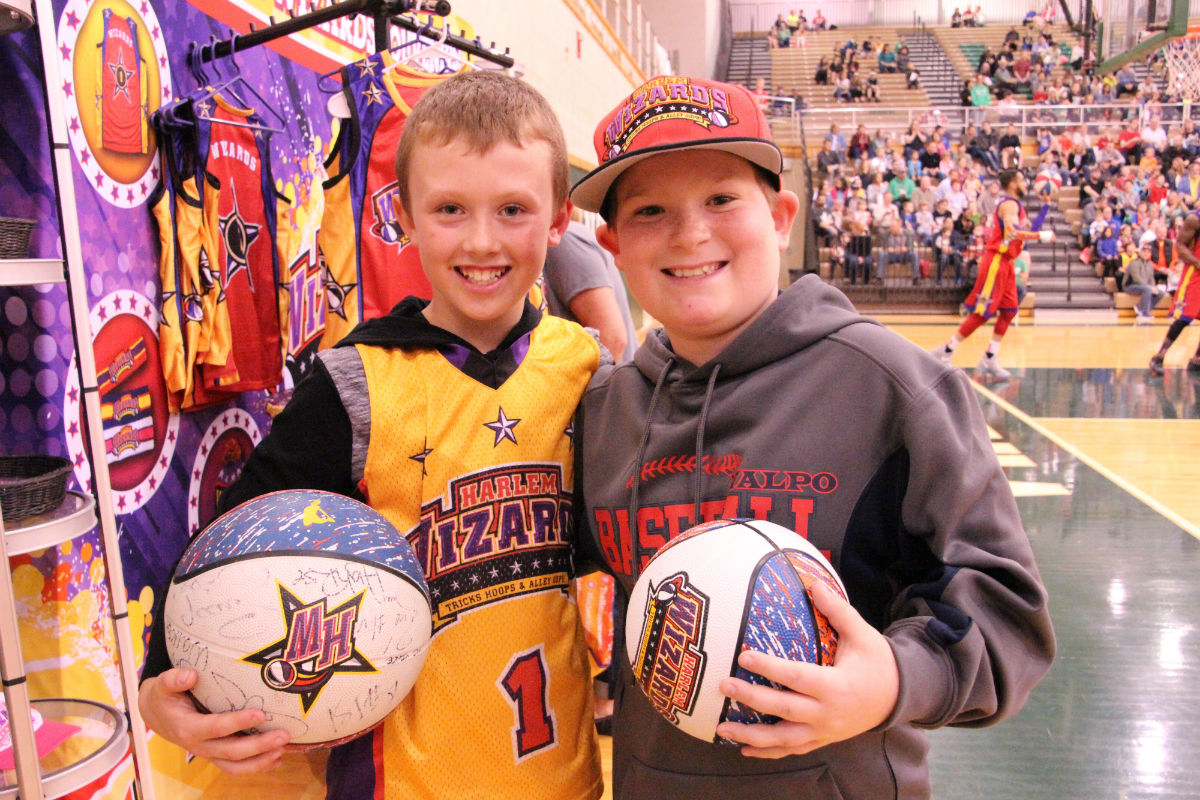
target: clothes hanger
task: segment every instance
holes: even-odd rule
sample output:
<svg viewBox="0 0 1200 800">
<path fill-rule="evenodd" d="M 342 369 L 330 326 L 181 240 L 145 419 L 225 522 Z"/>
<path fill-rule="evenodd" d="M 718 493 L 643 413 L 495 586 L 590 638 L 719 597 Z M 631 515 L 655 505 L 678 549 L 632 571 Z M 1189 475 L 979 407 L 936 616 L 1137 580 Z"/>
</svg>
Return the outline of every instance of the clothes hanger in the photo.
<svg viewBox="0 0 1200 800">
<path fill-rule="evenodd" d="M 203 86 L 198 93 L 190 95 L 196 119 L 272 133 L 281 133 L 287 123 L 280 113 L 246 80 L 236 60 L 236 44 L 238 36 L 234 34 L 230 41 L 230 51 L 229 60 L 235 71 L 228 77 L 221 76 L 213 56 L 216 40 L 212 38 L 209 45 L 201 46 L 198 61 L 203 61 L 206 52 L 218 79 L 215 84 Z M 263 114 L 268 115 L 280 124 L 278 128 L 265 123 L 247 122 L 212 118 L 205 101 L 222 96 L 229 96 L 244 108 L 258 112 L 261 119 Z M 255 102 L 247 102 L 243 97 L 253 97 Z M 247 93 L 239 96 L 238 91 Z"/>
<path fill-rule="evenodd" d="M 445 46 L 449 31 L 448 23 L 436 31 L 441 34 L 435 39 L 430 40 L 428 34 L 434 30 L 432 24 L 427 22 L 416 37 L 419 42 L 422 38 L 431 41 L 426 47 L 399 60 L 388 69 L 403 65 L 419 68 L 432 74 L 447 74 L 467 68 L 474 70 L 479 68 L 476 64 L 470 61 L 455 48 Z M 426 70 L 420 61 L 434 56 L 441 66 L 441 70 Z M 450 63 L 453 61 L 460 65 L 458 68 L 451 68 Z"/>
</svg>

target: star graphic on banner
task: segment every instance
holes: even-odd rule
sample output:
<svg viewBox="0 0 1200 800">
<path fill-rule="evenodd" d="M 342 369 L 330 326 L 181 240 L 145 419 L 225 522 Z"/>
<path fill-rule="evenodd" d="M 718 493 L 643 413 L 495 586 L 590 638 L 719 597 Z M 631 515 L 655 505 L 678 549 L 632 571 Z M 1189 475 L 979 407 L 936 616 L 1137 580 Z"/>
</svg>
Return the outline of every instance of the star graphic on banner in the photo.
<svg viewBox="0 0 1200 800">
<path fill-rule="evenodd" d="M 116 98 L 119 95 L 124 95 L 127 100 L 131 99 L 129 91 L 129 84 L 132 73 L 127 68 L 121 60 L 115 63 L 107 65 L 113 76 L 114 84 L 112 98 Z"/>
<path fill-rule="evenodd" d="M 501 407 L 496 421 L 488 423 L 484 423 L 484 427 L 491 429 L 495 434 L 494 447 L 497 447 L 505 439 L 511 440 L 514 444 L 518 444 L 513 430 L 521 419 L 508 419 Z"/>
<path fill-rule="evenodd" d="M 371 83 L 369 87 L 362 92 L 363 96 L 367 98 L 367 105 L 375 104 L 375 103 L 383 105 L 382 97 L 383 93 L 377 84 Z"/>
<path fill-rule="evenodd" d="M 356 65 L 359 71 L 359 78 L 368 77 L 374 77 L 377 65 L 376 62 L 368 58 L 358 61 Z"/>
<path fill-rule="evenodd" d="M 68 61 L 70 60 L 71 50 L 70 46 L 64 43 L 65 44 L 60 45 L 60 53 L 62 56 L 63 60 Z"/>
<path fill-rule="evenodd" d="M 237 195 L 233 193 L 233 208 L 227 216 L 219 218 L 220 231 L 225 245 L 226 259 L 226 285 L 230 285 L 238 272 L 245 270 L 252 292 L 254 288 L 252 276 L 248 268 L 249 249 L 258 236 L 261 226 L 247 222 L 240 215 L 237 204 Z"/>
<path fill-rule="evenodd" d="M 409 459 L 420 463 L 422 467 L 422 477 L 426 477 L 428 474 L 426 467 L 426 462 L 427 456 L 433 452 L 433 448 L 428 448 L 426 440 L 423 444 L 423 451 L 417 454 L 409 456 Z"/>
</svg>

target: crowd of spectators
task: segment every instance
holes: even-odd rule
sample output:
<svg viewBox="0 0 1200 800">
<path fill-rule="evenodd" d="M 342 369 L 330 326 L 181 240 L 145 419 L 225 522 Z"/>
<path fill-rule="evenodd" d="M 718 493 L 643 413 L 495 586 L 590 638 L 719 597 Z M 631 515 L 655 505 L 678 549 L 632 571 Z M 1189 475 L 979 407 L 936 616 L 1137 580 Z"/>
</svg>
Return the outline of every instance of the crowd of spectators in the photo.
<svg viewBox="0 0 1200 800">
<path fill-rule="evenodd" d="M 920 88 L 920 74 L 917 65 L 911 60 L 908 47 L 904 45 L 897 46 L 866 36 L 859 42 L 850 39 L 838 46 L 834 47 L 830 56 L 821 57 L 816 68 L 814 79 L 817 84 L 834 87 L 833 98 L 842 102 L 880 102 L 879 89 L 879 75 L 884 73 L 904 75 L 907 89 Z"/>
<path fill-rule="evenodd" d="M 1105 76 L 1093 75 L 1093 59 L 1086 59 L 1082 45 L 1076 39 L 1068 45 L 1057 44 L 1050 29 L 1020 31 L 1013 27 L 1007 33 L 1003 44 L 996 52 L 986 46 L 977 60 L 974 79 L 963 83 L 959 98 L 963 106 L 985 107 L 995 105 L 1015 106 L 1018 95 L 1035 105 L 1054 106 L 1097 106 L 1096 119 L 1110 119 L 1123 111 L 1111 107 L 1128 96 L 1135 102 L 1143 119 L 1156 115 L 1162 117 L 1161 108 L 1165 105 L 1200 99 L 1182 83 L 1175 81 L 1162 88 L 1158 80 L 1165 72 L 1165 64 L 1160 52 L 1149 58 L 1144 77 L 1139 80 L 1130 63 Z M 1048 120 L 1056 117 L 1052 111 L 1042 114 Z"/>
<path fill-rule="evenodd" d="M 834 277 L 851 284 L 883 281 L 889 263 L 900 261 L 908 266 L 913 284 L 960 285 L 972 278 L 1000 191 L 995 177 L 1001 169 L 1023 167 L 1033 178 L 1034 191 L 1049 197 L 1058 192 L 1077 192 L 1082 219 L 1077 243 L 1081 260 L 1095 265 L 1100 276 L 1115 278 L 1116 287 L 1141 294 L 1138 316 L 1179 278 L 1170 273 L 1174 243 L 1186 213 L 1200 210 L 1200 131 L 1192 119 L 1166 126 L 1154 115 L 1144 124 L 1135 106 L 1129 106 L 1128 119 L 1105 125 L 1041 128 L 1036 134 L 1037 167 L 1029 167 L 1023 156 L 1023 139 L 1014 124 L 996 132 L 988 120 L 953 137 L 944 127 L 915 125 L 898 138 L 860 126 L 848 137 L 833 123 L 816 158 L 813 217 L 820 246 L 827 247 Z M 1146 264 L 1156 280 L 1146 284 Z"/>
<path fill-rule="evenodd" d="M 828 247 L 834 276 L 851 284 L 883 282 L 891 262 L 906 264 L 913 285 L 962 285 L 971 278 L 982 250 L 983 229 L 999 195 L 999 184 L 939 125 L 927 131 L 917 124 L 903 137 L 895 138 L 876 130 L 873 136 L 861 124 L 849 138 L 833 123 L 817 157 L 813 213 L 819 245 Z"/>
<path fill-rule="evenodd" d="M 804 46 L 806 32 L 831 29 L 837 26 L 830 25 L 820 9 L 816 13 L 810 21 L 802 10 L 793 9 L 787 14 L 778 14 L 776 19 L 768 33 L 768 48 L 783 48 Z"/>
</svg>

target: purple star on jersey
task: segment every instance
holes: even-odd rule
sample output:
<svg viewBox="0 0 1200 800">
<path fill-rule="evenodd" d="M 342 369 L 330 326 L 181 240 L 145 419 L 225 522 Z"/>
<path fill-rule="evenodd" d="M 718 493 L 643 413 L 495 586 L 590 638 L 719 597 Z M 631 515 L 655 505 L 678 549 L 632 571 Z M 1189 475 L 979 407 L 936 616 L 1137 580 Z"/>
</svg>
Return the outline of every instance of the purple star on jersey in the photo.
<svg viewBox="0 0 1200 800">
<path fill-rule="evenodd" d="M 508 439 L 517 444 L 513 429 L 521 421 L 521 419 L 508 419 L 501 407 L 496 421 L 488 423 L 484 423 L 484 426 L 492 430 L 495 434 L 494 447 L 498 446 L 503 440 Z"/>
</svg>

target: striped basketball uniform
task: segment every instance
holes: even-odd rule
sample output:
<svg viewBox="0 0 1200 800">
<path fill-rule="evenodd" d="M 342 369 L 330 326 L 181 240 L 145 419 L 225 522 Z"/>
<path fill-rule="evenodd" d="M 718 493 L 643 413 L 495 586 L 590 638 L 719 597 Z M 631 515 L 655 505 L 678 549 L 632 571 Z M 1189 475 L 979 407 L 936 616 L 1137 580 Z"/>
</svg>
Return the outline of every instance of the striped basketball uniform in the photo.
<svg viewBox="0 0 1200 800">
<path fill-rule="evenodd" d="M 197 387 L 197 402 L 205 391 L 236 392 L 274 388 L 281 379 L 282 365 L 278 291 L 279 272 L 275 239 L 278 200 L 271 175 L 268 143 L 262 131 L 220 123 L 260 123 L 253 110 L 238 108 L 219 95 L 197 105 L 197 146 L 202 159 L 204 224 L 210 244 L 215 248 L 206 254 L 219 286 L 218 303 L 225 306 L 213 315 L 211 340 L 226 336 L 221 323 L 228 323 L 229 350 L 224 362 L 210 354 L 202 361 Z"/>
<path fill-rule="evenodd" d="M 1193 320 L 1200 318 L 1200 271 L 1190 264 L 1184 262 L 1178 287 L 1175 292 L 1169 316 L 1173 319 L 1180 319 Z M 1192 252 L 1200 259 L 1200 234 L 1192 244 Z M 1200 212 L 1192 212 L 1195 216 L 1200 217 Z M 1176 254 L 1176 261 L 1183 261 Z"/>
<path fill-rule="evenodd" d="M 574 409 L 600 357 L 596 341 L 571 322 L 547 316 L 514 345 L 520 365 L 494 390 L 464 373 L 459 362 L 475 356 L 459 346 L 411 350 L 359 344 L 323 351 L 319 356 L 348 413 L 354 440 L 352 470 L 366 499 L 406 534 L 423 564 L 433 600 L 434 636 L 424 668 L 408 698 L 373 733 L 338 748 L 330 755 L 329 800 L 379 800 L 524 798 L 531 800 L 599 797 L 602 786 L 592 722 L 592 697 L 583 632 L 570 594 L 573 463 L 571 432 Z"/>
<path fill-rule="evenodd" d="M 1024 207 L 1017 199 L 1009 196 L 1002 196 L 997 203 L 997 208 L 993 213 L 975 285 L 963 304 L 968 313 L 978 314 L 986 319 L 1001 311 L 1009 311 L 1015 313 L 1018 309 L 1017 284 L 1013 262 L 1023 249 L 1024 242 L 1018 237 L 1005 241 L 1004 226 L 998 213 L 1001 204 L 1009 200 L 1018 204 L 1018 225 L 1026 229 L 1029 224 Z"/>
<path fill-rule="evenodd" d="M 343 89 L 351 114 L 335 147 L 337 171 L 324 184 L 326 206 L 319 239 L 327 274 L 327 290 L 333 291 L 323 346 L 333 345 L 360 320 L 382 316 L 408 294 L 429 299 L 431 291 L 416 254 L 397 221 L 394 205 L 398 187 L 393 165 L 397 144 L 411 108 L 427 89 L 449 76 L 423 73 L 397 63 L 387 50 L 343 68 Z"/>
<path fill-rule="evenodd" d="M 97 89 L 96 104 L 99 117 L 102 148 L 116 152 L 142 154 L 149 152 L 148 131 L 148 86 L 143 73 L 144 60 L 140 55 L 137 38 L 138 26 L 132 18 L 116 16 L 111 8 L 104 8 L 102 12 L 103 28 L 102 40 L 96 45 L 100 49 L 95 85 Z"/>
</svg>

